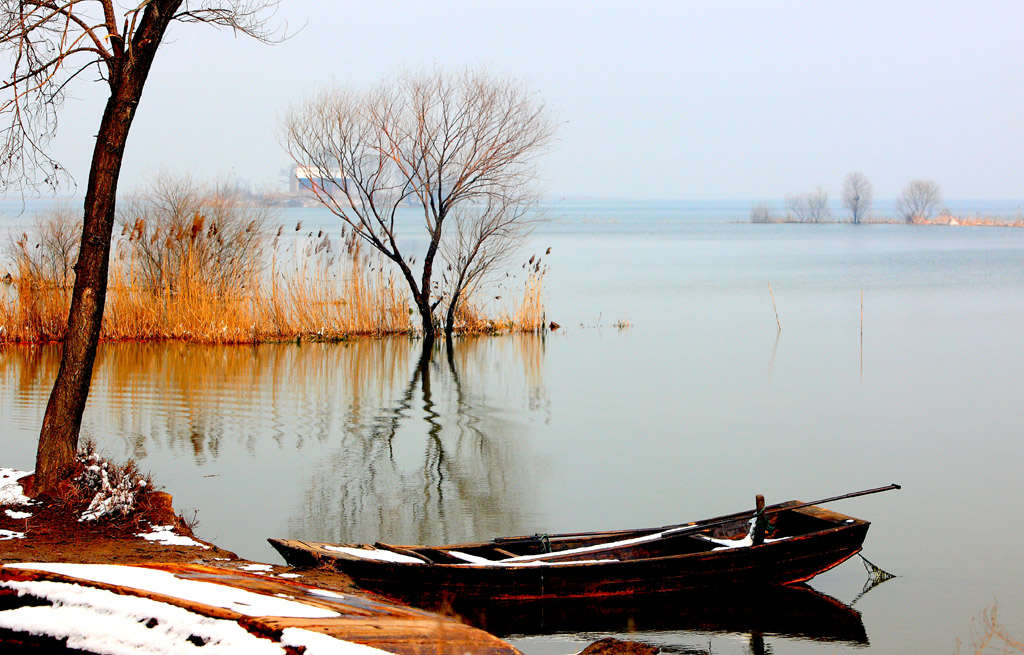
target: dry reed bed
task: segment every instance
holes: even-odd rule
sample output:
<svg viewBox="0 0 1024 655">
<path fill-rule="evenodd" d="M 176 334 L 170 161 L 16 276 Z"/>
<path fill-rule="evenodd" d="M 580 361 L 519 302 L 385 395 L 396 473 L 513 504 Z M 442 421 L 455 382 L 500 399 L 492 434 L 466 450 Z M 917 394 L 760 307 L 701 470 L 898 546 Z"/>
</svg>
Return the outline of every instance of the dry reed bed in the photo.
<svg viewBox="0 0 1024 655">
<path fill-rule="evenodd" d="M 123 222 L 123 231 L 114 246 L 101 340 L 179 340 L 204 343 L 254 343 L 303 339 L 329 341 L 358 336 L 415 334 L 417 322 L 404 281 L 388 270 L 379 257 L 363 252 L 360 240 L 350 233 L 336 240 L 323 233 L 301 233 L 301 222 L 287 237 L 281 227 L 271 239 L 265 227 L 266 217 L 232 207 L 221 211 L 177 206 L 155 225 L 140 218 Z M 75 216 L 65 210 L 41 219 L 36 239 L 23 235 L 6 247 L 7 265 L 12 269 L 0 285 L 0 343 L 36 343 L 62 340 L 70 304 L 71 264 L 77 248 L 67 247 L 68 235 L 74 240 Z M 544 271 L 538 268 L 528 275 L 519 299 L 504 307 L 478 301 L 479 293 L 468 296 L 457 313 L 456 332 L 466 334 L 542 330 L 545 322 L 542 298 Z"/>
</svg>

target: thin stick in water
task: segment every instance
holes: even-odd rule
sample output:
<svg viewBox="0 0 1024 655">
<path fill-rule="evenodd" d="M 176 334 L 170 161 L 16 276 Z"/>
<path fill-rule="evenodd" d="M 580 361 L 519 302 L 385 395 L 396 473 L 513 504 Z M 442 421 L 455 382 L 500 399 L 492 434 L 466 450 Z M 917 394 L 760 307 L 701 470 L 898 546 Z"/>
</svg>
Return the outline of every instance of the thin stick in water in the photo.
<svg viewBox="0 0 1024 655">
<path fill-rule="evenodd" d="M 768 281 L 768 285 L 773 306 L 777 320 L 778 330 L 781 331 L 781 324 L 778 313 L 770 281 Z"/>
</svg>

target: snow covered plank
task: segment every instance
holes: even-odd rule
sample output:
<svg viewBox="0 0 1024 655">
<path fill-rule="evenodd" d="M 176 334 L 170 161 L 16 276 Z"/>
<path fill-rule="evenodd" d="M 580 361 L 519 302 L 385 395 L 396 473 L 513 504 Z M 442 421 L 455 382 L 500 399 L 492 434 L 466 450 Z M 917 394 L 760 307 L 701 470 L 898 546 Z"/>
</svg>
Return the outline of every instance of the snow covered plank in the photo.
<svg viewBox="0 0 1024 655">
<path fill-rule="evenodd" d="M 0 567 L 0 596 L 6 596 L 5 607 L 18 602 L 10 593 L 20 584 L 59 584 L 86 588 L 172 606 L 200 616 L 233 622 L 255 636 L 283 643 L 288 634 L 321 635 L 325 641 L 338 640 L 375 648 L 400 655 L 459 652 L 479 653 L 489 655 L 517 655 L 517 650 L 492 635 L 426 611 L 395 605 L 363 596 L 343 594 L 282 579 L 198 565 L 165 563 L 134 566 L 52 564 L 17 564 Z M 26 596 L 22 601 L 26 606 L 39 602 Z"/>
</svg>

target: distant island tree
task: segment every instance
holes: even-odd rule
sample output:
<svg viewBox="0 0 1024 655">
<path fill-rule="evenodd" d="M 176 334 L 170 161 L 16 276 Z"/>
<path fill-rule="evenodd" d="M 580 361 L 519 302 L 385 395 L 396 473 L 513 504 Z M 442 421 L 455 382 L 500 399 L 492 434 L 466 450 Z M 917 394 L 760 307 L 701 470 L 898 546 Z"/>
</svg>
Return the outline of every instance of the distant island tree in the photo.
<svg viewBox="0 0 1024 655">
<path fill-rule="evenodd" d="M 897 200 L 896 206 L 898 214 L 908 223 L 928 221 L 938 210 L 942 202 L 939 188 L 933 181 L 915 180 L 908 183 Z"/>
<path fill-rule="evenodd" d="M 842 194 L 843 205 L 851 212 L 851 220 L 853 224 L 860 224 L 865 216 L 871 211 L 873 200 L 873 189 L 867 178 L 861 172 L 853 172 L 848 175 L 845 181 Z"/>
<path fill-rule="evenodd" d="M 815 191 L 804 194 L 789 196 L 785 199 L 787 207 L 794 217 L 796 222 L 810 222 L 817 223 L 830 221 L 831 213 L 828 206 L 829 192 L 819 186 Z"/>
</svg>

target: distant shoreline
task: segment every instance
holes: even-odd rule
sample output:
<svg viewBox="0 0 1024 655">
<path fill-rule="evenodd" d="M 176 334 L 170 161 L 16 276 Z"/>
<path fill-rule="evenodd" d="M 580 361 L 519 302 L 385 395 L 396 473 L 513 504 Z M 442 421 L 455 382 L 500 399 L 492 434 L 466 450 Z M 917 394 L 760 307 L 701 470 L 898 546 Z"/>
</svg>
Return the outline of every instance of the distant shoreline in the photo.
<svg viewBox="0 0 1024 655">
<path fill-rule="evenodd" d="M 1007 216 L 985 216 L 981 215 L 967 216 L 960 216 L 944 213 L 933 218 L 917 219 L 911 222 L 894 217 L 871 217 L 863 220 L 858 224 L 899 225 L 953 226 L 990 227 L 1004 227 L 1019 228 L 1024 227 L 1024 216 L 1011 217 Z M 748 221 L 757 224 L 855 224 L 848 220 L 802 221 L 792 216 L 779 216 L 761 221 Z"/>
</svg>

